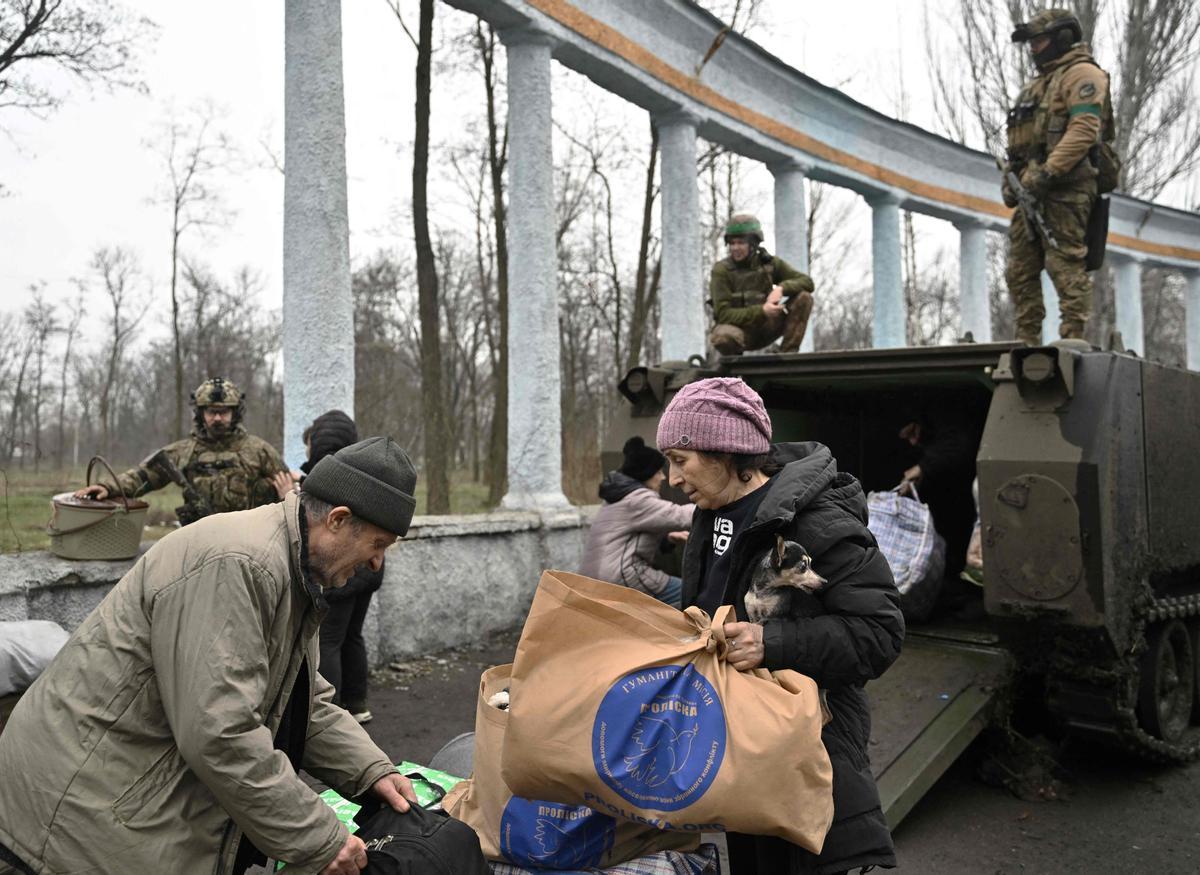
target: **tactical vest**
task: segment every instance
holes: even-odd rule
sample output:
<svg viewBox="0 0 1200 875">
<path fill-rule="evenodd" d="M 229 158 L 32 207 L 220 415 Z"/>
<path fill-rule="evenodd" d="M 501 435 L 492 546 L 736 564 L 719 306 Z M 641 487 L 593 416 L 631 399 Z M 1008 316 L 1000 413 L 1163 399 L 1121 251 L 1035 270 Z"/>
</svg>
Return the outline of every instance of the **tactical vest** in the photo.
<svg viewBox="0 0 1200 875">
<path fill-rule="evenodd" d="M 1081 63 L 1090 63 L 1100 69 L 1091 59 L 1081 58 L 1055 70 L 1048 76 L 1040 76 L 1025 85 L 1018 96 L 1016 104 L 1009 112 L 1007 118 L 1007 152 L 1010 164 L 1018 169 L 1033 161 L 1043 162 L 1062 139 L 1070 119 L 1069 111 L 1053 112 L 1051 103 L 1067 70 Z M 1116 184 L 1115 175 L 1119 170 L 1120 164 L 1111 148 L 1115 133 L 1110 90 L 1106 87 L 1106 94 L 1102 107 L 1102 123 L 1099 141 L 1091 154 L 1091 161 L 1098 168 L 1100 192 L 1111 191 Z M 1116 171 L 1110 166 L 1114 162 Z"/>
<path fill-rule="evenodd" d="M 208 502 L 214 513 L 220 513 L 252 508 L 277 500 L 272 487 L 264 478 L 257 461 L 245 452 L 229 448 L 213 449 L 193 439 L 184 465 L 180 467 L 185 476 Z"/>
<path fill-rule="evenodd" d="M 779 282 L 776 272 L 775 258 L 762 248 L 754 250 L 749 258 L 750 262 L 757 259 L 757 264 L 752 267 L 741 267 L 730 258 L 724 259 L 724 265 L 731 288 L 729 305 L 735 308 L 760 305 L 765 301 L 773 286 Z M 710 307 L 716 302 L 709 300 Z"/>
</svg>

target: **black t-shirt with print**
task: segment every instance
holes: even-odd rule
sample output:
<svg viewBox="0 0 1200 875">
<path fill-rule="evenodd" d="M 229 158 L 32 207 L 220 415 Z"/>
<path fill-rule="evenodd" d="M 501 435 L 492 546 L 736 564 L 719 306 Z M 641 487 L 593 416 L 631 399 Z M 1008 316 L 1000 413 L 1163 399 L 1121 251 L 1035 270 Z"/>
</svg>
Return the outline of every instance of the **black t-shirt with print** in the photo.
<svg viewBox="0 0 1200 875">
<path fill-rule="evenodd" d="M 768 491 L 772 480 L 768 480 L 765 484 L 735 501 L 715 511 L 713 520 L 712 553 L 707 559 L 705 574 L 695 604 L 711 615 L 725 602 L 725 591 L 727 586 L 733 553 L 738 538 L 751 524 L 757 510 Z"/>
</svg>

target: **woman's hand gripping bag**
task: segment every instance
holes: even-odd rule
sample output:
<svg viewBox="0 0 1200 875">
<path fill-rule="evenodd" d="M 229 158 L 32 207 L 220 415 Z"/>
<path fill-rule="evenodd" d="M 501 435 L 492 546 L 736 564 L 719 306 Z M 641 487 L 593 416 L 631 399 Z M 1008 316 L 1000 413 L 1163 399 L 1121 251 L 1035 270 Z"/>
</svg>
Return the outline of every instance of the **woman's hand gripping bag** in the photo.
<svg viewBox="0 0 1200 875">
<path fill-rule="evenodd" d="M 482 674 L 477 704 L 473 773 L 471 778 L 453 787 L 442 805 L 451 816 L 470 825 L 477 834 L 487 859 L 509 862 L 525 868 L 581 869 L 612 866 L 640 856 L 664 850 L 694 850 L 698 843 L 698 836 L 666 832 L 592 811 L 589 807 L 526 799 L 514 796 L 500 777 L 500 761 L 510 712 L 487 704 L 494 694 L 510 686 L 511 664 L 490 669 Z"/>
<path fill-rule="evenodd" d="M 719 609 L 712 621 L 698 607 L 681 612 L 637 591 L 562 572 L 543 573 L 518 646 L 512 671 L 511 704 L 502 764 L 502 778 L 514 794 L 592 808 L 632 821 L 687 832 L 718 830 L 778 836 L 818 854 L 832 819 L 832 768 L 821 738 L 824 715 L 815 681 L 794 671 L 740 673 L 726 663 L 723 623 L 733 619 L 731 606 Z"/>
</svg>

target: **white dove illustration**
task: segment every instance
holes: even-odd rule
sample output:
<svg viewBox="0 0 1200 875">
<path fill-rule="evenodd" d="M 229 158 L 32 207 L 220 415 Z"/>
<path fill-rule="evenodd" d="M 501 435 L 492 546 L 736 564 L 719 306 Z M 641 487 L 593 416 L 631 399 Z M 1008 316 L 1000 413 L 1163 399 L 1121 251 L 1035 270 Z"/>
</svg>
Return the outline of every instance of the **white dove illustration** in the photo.
<svg viewBox="0 0 1200 875">
<path fill-rule="evenodd" d="M 687 730 L 676 733 L 667 722 L 659 718 L 643 716 L 636 722 L 631 736 L 642 752 L 624 758 L 629 775 L 649 787 L 658 787 L 683 768 L 687 760 L 698 729 L 698 724 Z"/>
<path fill-rule="evenodd" d="M 580 855 L 586 845 L 586 830 L 581 830 L 573 836 L 552 820 L 539 817 L 536 821 L 534 839 L 541 848 L 542 853 L 530 855 L 541 860 L 552 861 L 557 866 L 573 867 L 582 862 Z M 563 849 L 570 852 L 559 857 Z"/>
</svg>

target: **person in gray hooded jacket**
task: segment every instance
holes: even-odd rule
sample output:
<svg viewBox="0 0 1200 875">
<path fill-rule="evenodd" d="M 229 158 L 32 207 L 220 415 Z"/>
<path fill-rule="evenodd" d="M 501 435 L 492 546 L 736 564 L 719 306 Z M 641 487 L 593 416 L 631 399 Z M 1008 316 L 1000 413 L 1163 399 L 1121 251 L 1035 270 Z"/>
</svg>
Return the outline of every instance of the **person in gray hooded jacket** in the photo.
<svg viewBox="0 0 1200 875">
<path fill-rule="evenodd" d="M 652 563 L 665 536 L 679 542 L 685 541 L 695 509 L 690 505 L 680 505 L 659 496 L 659 489 L 664 479 L 665 457 L 653 447 L 647 447 L 641 437 L 632 437 L 623 447 L 624 460 L 620 469 L 606 474 L 598 493 L 605 503 L 597 513 L 592 523 L 580 573 L 590 577 L 639 590 L 675 607 L 680 607 L 681 579 L 653 567 Z"/>
</svg>

